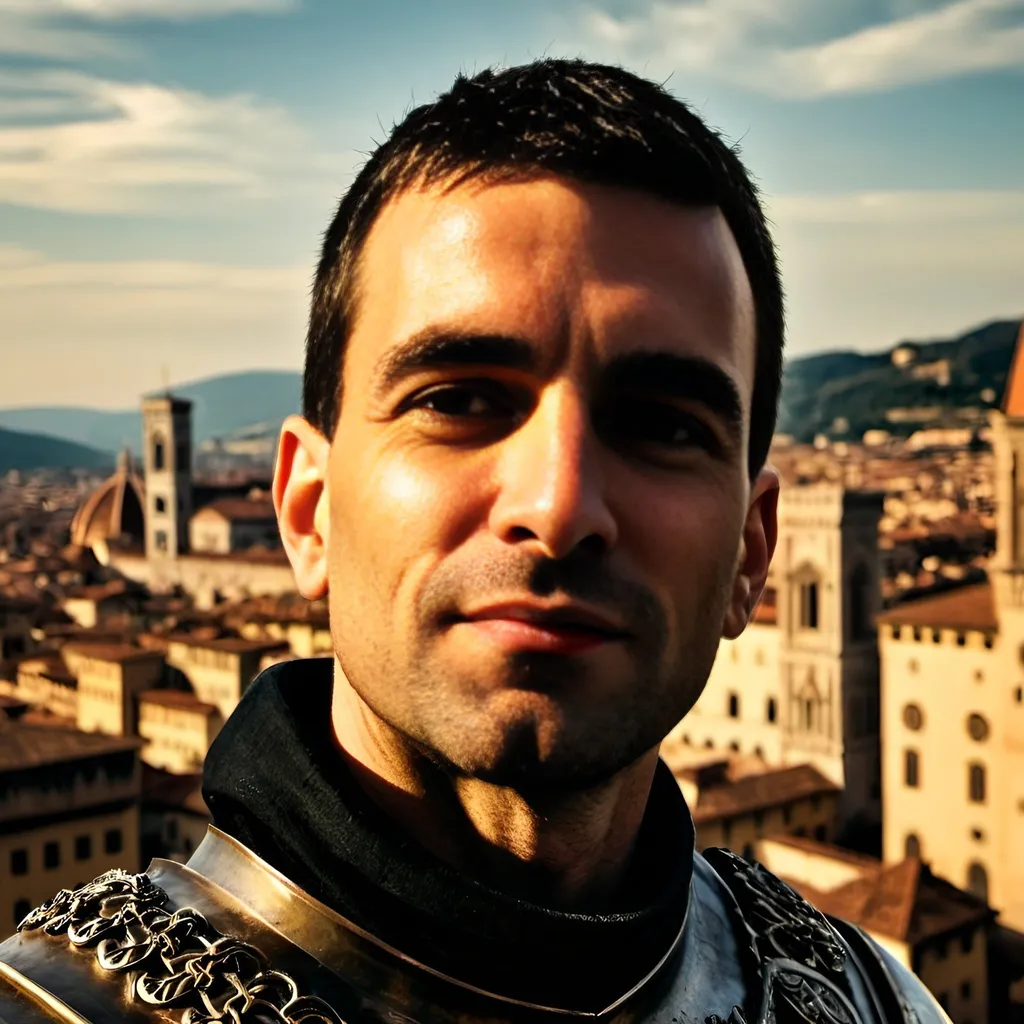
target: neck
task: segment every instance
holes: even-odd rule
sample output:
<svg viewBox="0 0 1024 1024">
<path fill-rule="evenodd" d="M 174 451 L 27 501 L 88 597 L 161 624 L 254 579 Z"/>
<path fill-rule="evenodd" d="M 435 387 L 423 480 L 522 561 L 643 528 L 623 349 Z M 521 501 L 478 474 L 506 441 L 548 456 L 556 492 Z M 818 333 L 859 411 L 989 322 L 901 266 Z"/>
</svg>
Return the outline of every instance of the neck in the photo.
<svg viewBox="0 0 1024 1024">
<path fill-rule="evenodd" d="M 600 906 L 614 893 L 627 868 L 645 809 L 657 761 L 657 748 L 598 786 L 548 797 L 530 795 L 450 771 L 425 756 L 407 738 L 383 722 L 356 693 L 336 663 L 332 713 L 335 736 L 358 781 L 367 794 L 416 841 L 446 863 L 494 888 L 542 905 L 579 910 Z"/>
</svg>

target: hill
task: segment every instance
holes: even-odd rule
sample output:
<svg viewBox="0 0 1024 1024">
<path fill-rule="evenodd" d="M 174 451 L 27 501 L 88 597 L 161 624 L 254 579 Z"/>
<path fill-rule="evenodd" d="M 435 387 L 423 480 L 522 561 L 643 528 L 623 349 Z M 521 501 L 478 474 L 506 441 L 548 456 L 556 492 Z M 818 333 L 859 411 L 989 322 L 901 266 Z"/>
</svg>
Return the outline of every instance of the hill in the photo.
<svg viewBox="0 0 1024 1024">
<path fill-rule="evenodd" d="M 901 342 L 892 349 L 879 353 L 827 352 L 788 361 L 780 404 L 778 430 L 806 442 L 822 431 L 841 436 L 832 427 L 837 419 L 846 419 L 849 428 L 842 434 L 855 440 L 874 427 L 907 434 L 928 421 L 892 422 L 887 415 L 891 409 L 932 409 L 931 419 L 940 421 L 965 408 L 977 409 L 997 403 L 1001 398 L 1021 321 L 994 321 L 952 338 Z M 173 392 L 193 401 L 193 443 L 202 450 L 261 455 L 272 453 L 280 421 L 301 407 L 301 374 L 287 371 L 253 371 L 210 378 L 175 387 Z M 141 446 L 141 413 L 134 409 L 110 411 L 71 407 L 35 407 L 0 410 L 0 428 L 57 438 L 111 453 L 127 446 L 138 454 Z M 903 367 L 893 364 L 892 353 L 901 346 L 913 349 L 913 362 Z"/>
<path fill-rule="evenodd" d="M 193 402 L 193 442 L 198 446 L 211 439 L 234 435 L 261 420 L 279 424 L 286 416 L 299 410 L 301 397 L 301 376 L 298 372 L 280 371 L 251 371 L 206 379 L 174 387 L 174 393 Z M 0 427 L 21 431 L 28 431 L 82 443 L 109 452 L 115 452 L 127 446 L 137 453 L 141 450 L 142 421 L 139 409 L 109 411 L 78 407 L 32 407 L 0 410 Z"/>
<path fill-rule="evenodd" d="M 808 442 L 818 433 L 829 431 L 836 419 L 845 419 L 849 425 L 845 435 L 858 440 L 867 429 L 878 428 L 906 434 L 921 426 L 953 416 L 957 410 L 999 405 L 1022 321 L 994 321 L 950 339 L 901 342 L 888 351 L 877 353 L 833 352 L 795 359 L 787 364 L 780 407 L 778 431 Z M 934 409 L 938 412 L 921 421 L 892 422 L 887 415 L 891 409 L 921 410 Z M 912 350 L 912 362 L 904 366 L 893 365 L 893 352 L 904 347 Z"/>
<path fill-rule="evenodd" d="M 0 428 L 0 475 L 12 470 L 27 470 L 45 468 L 76 468 L 105 470 L 113 468 L 114 458 L 110 453 L 70 441 L 43 435 L 13 431 Z"/>
</svg>

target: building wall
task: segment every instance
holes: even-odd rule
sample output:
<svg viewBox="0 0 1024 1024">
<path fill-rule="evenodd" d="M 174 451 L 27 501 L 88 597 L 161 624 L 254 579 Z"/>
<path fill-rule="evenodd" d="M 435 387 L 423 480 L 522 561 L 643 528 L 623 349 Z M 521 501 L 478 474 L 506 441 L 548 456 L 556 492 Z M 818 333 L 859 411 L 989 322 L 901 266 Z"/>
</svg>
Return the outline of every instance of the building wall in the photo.
<svg viewBox="0 0 1024 1024">
<path fill-rule="evenodd" d="M 72 681 L 65 682 L 49 677 L 47 673 L 47 661 L 40 659 L 29 659 L 20 663 L 18 667 L 16 694 L 19 698 L 35 706 L 43 708 L 52 714 L 62 718 L 74 719 L 77 714 L 78 690 Z"/>
<path fill-rule="evenodd" d="M 64 888 L 74 887 L 116 867 L 131 871 L 139 871 L 139 807 L 134 804 L 119 810 L 96 813 L 83 812 L 80 816 L 9 834 L 0 834 L 0 940 L 15 932 L 15 911 L 38 906 Z M 28 872 L 20 875 L 12 874 L 12 854 L 22 850 L 27 856 Z M 57 843 L 59 851 L 59 865 L 53 869 L 45 867 L 45 848 L 48 843 Z M 76 859 L 76 840 L 88 836 L 91 849 L 88 858 Z M 120 833 L 121 849 L 107 853 L 106 834 L 111 831 Z"/>
<path fill-rule="evenodd" d="M 954 1024 L 986 1024 L 989 1018 L 987 939 L 985 929 L 978 927 L 967 933 L 965 937 L 953 937 L 937 943 L 930 943 L 915 951 L 914 956 L 916 973 L 947 1012 Z"/>
<path fill-rule="evenodd" d="M 140 704 L 139 735 L 148 742 L 142 752 L 143 761 L 153 766 L 177 773 L 188 773 L 200 771 L 207 752 L 223 721 L 219 713 L 207 714 L 202 711 L 171 707 L 158 703 L 145 701 Z"/>
<path fill-rule="evenodd" d="M 168 647 L 167 662 L 184 673 L 191 684 L 195 695 L 200 701 L 215 705 L 224 719 L 228 718 L 254 677 L 258 666 L 258 654 L 254 661 L 235 653 L 173 642 Z"/>
<path fill-rule="evenodd" d="M 79 655 L 75 657 L 73 669 L 78 676 L 78 694 L 77 727 L 84 731 L 97 731 L 112 735 L 131 735 L 137 731 L 137 694 L 153 687 L 161 680 L 164 668 L 163 657 L 155 653 L 152 658 L 120 662 L 111 662 Z"/>
<path fill-rule="evenodd" d="M 284 562 L 252 562 L 241 558 L 233 559 L 222 556 L 209 557 L 190 555 L 173 560 L 161 560 L 151 563 L 141 556 L 111 553 L 110 564 L 129 578 L 147 585 L 155 592 L 165 592 L 179 585 L 201 604 L 211 605 L 217 596 L 230 599 L 264 595 L 273 596 L 295 592 L 295 580 L 290 565 Z"/>
<path fill-rule="evenodd" d="M 695 706 L 670 735 L 672 741 L 685 742 L 684 737 L 689 740 L 689 745 L 725 751 L 730 749 L 746 754 L 760 754 L 768 764 L 781 764 L 783 756 L 782 734 L 778 719 L 780 705 L 779 678 L 779 632 L 774 626 L 752 623 L 736 640 L 722 642 L 706 687 Z M 768 721 L 768 701 L 775 700 L 776 722 Z M 736 718 L 730 715 L 730 706 L 737 710 Z M 735 705 L 729 705 L 733 695 L 736 699 Z"/>
<path fill-rule="evenodd" d="M 752 854 L 759 840 L 781 835 L 798 835 L 830 842 L 835 834 L 838 797 L 834 793 L 820 797 L 796 800 L 786 808 L 771 808 L 759 813 L 748 812 L 710 821 L 699 822 L 696 827 L 696 844 L 699 851 L 709 847 L 725 847 L 743 855 Z"/>
<path fill-rule="evenodd" d="M 1010 927 L 1024 928 L 1024 887 L 1020 851 L 1024 849 L 1021 819 L 1024 815 L 1024 765 L 1021 751 L 1014 747 L 1011 729 L 1024 710 L 1014 699 L 1013 675 L 1007 675 L 998 645 L 986 649 L 982 632 L 958 633 L 941 629 L 936 643 L 931 629 L 919 629 L 917 641 L 911 628 L 903 625 L 897 640 L 889 627 L 884 629 L 880 644 L 884 675 L 883 713 L 884 859 L 897 861 L 905 855 L 907 835 L 918 836 L 922 857 L 938 874 L 967 889 L 971 864 L 982 865 L 988 876 L 988 900 Z M 985 802 L 973 802 L 969 794 L 969 765 L 985 766 Z M 918 752 L 918 787 L 905 784 L 905 759 L 907 749 Z M 980 741 L 971 737 L 968 727 L 971 714 L 981 715 L 988 727 L 988 737 Z M 921 727 L 913 730 L 903 719 L 908 705 L 920 708 Z"/>
<path fill-rule="evenodd" d="M 201 510 L 193 516 L 189 526 L 191 549 L 193 553 L 208 552 L 226 554 L 232 550 L 231 539 L 231 523 L 224 517 L 210 510 Z"/>
</svg>

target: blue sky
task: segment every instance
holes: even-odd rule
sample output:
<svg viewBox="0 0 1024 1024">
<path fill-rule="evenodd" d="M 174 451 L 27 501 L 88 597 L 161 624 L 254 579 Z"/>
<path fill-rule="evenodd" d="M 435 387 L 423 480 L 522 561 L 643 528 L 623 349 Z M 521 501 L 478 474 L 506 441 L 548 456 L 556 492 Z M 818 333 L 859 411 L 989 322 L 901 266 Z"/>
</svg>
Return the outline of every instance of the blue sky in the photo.
<svg viewBox="0 0 1024 1024">
<path fill-rule="evenodd" d="M 321 232 L 365 153 L 410 106 L 434 97 L 457 73 L 544 56 L 580 55 L 615 62 L 664 81 L 735 142 L 764 189 L 780 249 L 789 298 L 791 355 L 831 348 L 877 349 L 902 338 L 948 335 L 986 319 L 1024 315 L 1024 0 L 487 0 L 0 0 L 0 344 L 4 351 L 0 406 L 65 403 L 125 408 L 152 387 L 247 367 L 300 367 L 307 292 Z"/>
</svg>

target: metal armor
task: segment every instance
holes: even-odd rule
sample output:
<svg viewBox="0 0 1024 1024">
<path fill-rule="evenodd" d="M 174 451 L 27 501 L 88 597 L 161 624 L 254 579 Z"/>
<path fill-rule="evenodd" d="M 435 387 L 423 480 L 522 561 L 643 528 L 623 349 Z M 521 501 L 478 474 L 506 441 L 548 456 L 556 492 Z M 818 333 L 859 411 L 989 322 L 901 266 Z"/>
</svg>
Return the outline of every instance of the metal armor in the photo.
<svg viewBox="0 0 1024 1024">
<path fill-rule="evenodd" d="M 680 933 L 648 975 L 599 1014 L 533 1005 L 474 987 L 420 964 L 370 935 L 312 898 L 232 838 L 213 828 L 187 865 L 156 859 L 144 875 L 113 871 L 76 890 L 64 890 L 26 917 L 15 936 L 0 945 L 0 1023 L 5 1024 L 144 1022 L 263 1024 L 569 1024 L 578 1017 L 614 1024 L 946 1024 L 948 1019 L 919 981 L 855 927 L 823 916 L 775 876 L 723 849 L 695 855 L 688 910 Z"/>
</svg>

